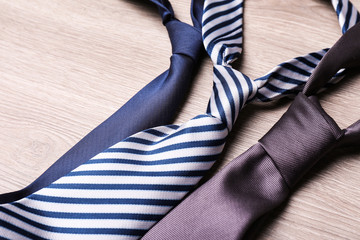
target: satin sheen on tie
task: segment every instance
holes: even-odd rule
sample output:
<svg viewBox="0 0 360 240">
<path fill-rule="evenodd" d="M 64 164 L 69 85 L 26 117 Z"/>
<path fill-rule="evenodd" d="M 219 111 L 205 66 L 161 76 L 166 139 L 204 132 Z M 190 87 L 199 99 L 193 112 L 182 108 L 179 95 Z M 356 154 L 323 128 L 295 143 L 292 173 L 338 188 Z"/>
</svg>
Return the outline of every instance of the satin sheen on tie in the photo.
<svg viewBox="0 0 360 240">
<path fill-rule="evenodd" d="M 66 174 L 92 157 L 116 143 L 137 132 L 152 127 L 171 123 L 174 118 L 179 107 L 183 102 L 190 86 L 193 74 L 199 63 L 199 57 L 202 47 L 201 32 L 200 34 L 203 0 L 193 0 L 191 16 L 193 21 L 194 27 L 175 19 L 173 11 L 171 7 L 167 1 L 151 1 L 157 5 L 162 18 L 163 22 L 167 29 L 172 46 L 171 67 L 152 81 L 135 95 L 124 105 L 110 117 L 97 127 L 81 140 L 53 164 L 50 168 L 31 184 L 25 188 L 19 191 L 0 195 L 0 203 L 15 201 L 32 193 L 46 186 Z"/>
<path fill-rule="evenodd" d="M 24 198 L 0 206 L 0 219 L 5 237 L 15 237 L 29 236 L 33 238 L 90 239 L 137 239 L 159 220 L 193 188 L 212 165 L 223 149 L 226 137 L 233 125 L 241 108 L 249 101 L 254 100 L 266 101 L 283 96 L 293 95 L 301 90 L 314 68 L 327 50 L 324 50 L 291 60 L 280 65 L 264 77 L 252 81 L 245 75 L 231 68 L 230 62 L 236 59 L 242 49 L 242 1 L 207 1 L 204 7 L 204 15 L 202 31 L 205 46 L 214 63 L 214 86 L 206 114 L 199 115 L 181 126 L 171 125 L 153 128 L 135 134 L 109 148 L 46 187 Z"/>
<path fill-rule="evenodd" d="M 250 226 L 260 217 L 276 207 L 286 200 L 294 186 L 313 165 L 326 154 L 335 148 L 346 146 L 360 146 L 360 120 L 342 131 L 332 118 L 324 111 L 316 97 L 312 96 L 338 69 L 346 67 L 360 66 L 360 23 L 358 23 L 345 34 L 324 57 L 312 74 L 304 89 L 303 93 L 299 93 L 294 101 L 287 111 L 273 127 L 259 142 L 234 160 L 207 182 L 191 194 L 148 232 L 142 239 L 164 239 L 181 240 L 185 239 L 194 240 L 242 239 L 246 232 L 250 237 L 254 232 L 247 232 Z"/>
</svg>

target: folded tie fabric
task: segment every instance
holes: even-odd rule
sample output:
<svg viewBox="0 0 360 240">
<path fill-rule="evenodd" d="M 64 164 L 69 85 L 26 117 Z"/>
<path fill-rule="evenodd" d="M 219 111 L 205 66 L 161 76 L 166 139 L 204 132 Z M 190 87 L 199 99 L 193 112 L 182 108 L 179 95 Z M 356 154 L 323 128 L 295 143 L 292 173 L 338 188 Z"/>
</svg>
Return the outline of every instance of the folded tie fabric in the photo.
<svg viewBox="0 0 360 240">
<path fill-rule="evenodd" d="M 337 15 L 338 15 L 339 23 L 342 29 L 342 33 L 344 34 L 348 29 L 350 27 L 356 24 L 360 20 L 360 16 L 357 10 L 350 1 L 346 0 L 331 0 L 333 6 L 336 11 Z"/>
<path fill-rule="evenodd" d="M 19 191 L 7 194 L 0 195 L 0 203 L 14 201 L 30 194 L 48 185 L 57 179 L 66 174 L 92 157 L 116 143 L 137 132 L 148 128 L 160 125 L 170 124 L 174 118 L 179 107 L 184 101 L 190 86 L 194 72 L 199 64 L 199 56 L 202 51 L 202 45 L 200 29 L 201 23 L 203 0 L 194 0 L 192 3 L 192 19 L 195 27 L 179 21 L 174 17 L 174 13 L 170 5 L 163 1 L 154 1 L 153 3 L 157 5 L 162 18 L 163 22 L 167 29 L 172 46 L 171 64 L 169 69 L 157 77 L 135 95 L 123 106 L 110 117 L 92 131 L 67 152 L 34 182 L 25 188 Z"/>
<path fill-rule="evenodd" d="M 227 135 L 231 130 L 242 107 L 247 103 L 254 100 L 267 101 L 277 98 L 296 94 L 301 90 L 313 70 L 327 50 L 324 50 L 291 60 L 280 65 L 263 77 L 253 81 L 243 74 L 231 68 L 230 63 L 238 57 L 242 48 L 242 23 L 243 1 L 212 1 L 205 1 L 202 24 L 202 34 L 204 45 L 214 64 L 214 85 L 206 113 L 197 116 L 182 125 L 170 125 L 151 128 L 135 134 L 115 144 L 101 152 L 44 188 L 12 201 L 7 201 L 0 205 L 0 237 L 12 238 L 91 239 L 137 239 L 143 235 L 188 193 L 211 167 L 223 149 Z M 161 1 L 163 20 L 173 19 L 168 1 Z M 341 70 L 330 82 L 335 82 L 344 74 Z"/>
<path fill-rule="evenodd" d="M 193 188 L 212 165 L 223 148 L 227 134 L 231 129 L 241 108 L 249 101 L 259 99 L 264 101 L 298 92 L 301 88 L 325 51 L 310 54 L 283 64 L 276 68 L 265 77 L 252 81 L 246 76 L 230 67 L 229 63 L 236 59 L 242 48 L 242 15 L 243 1 L 220 2 L 208 0 L 204 7 L 204 15 L 202 29 L 204 44 L 214 63 L 214 86 L 206 114 L 199 115 L 181 126 L 171 125 L 149 129 L 135 134 L 105 150 L 48 186 L 21 199 L 2 205 L 0 218 L 6 237 L 61 238 L 122 238 L 126 239 L 137 238 L 142 235 L 179 201 L 187 192 Z M 161 1 L 166 4 L 159 5 L 164 20 L 172 19 L 171 8 L 168 2 Z"/>
<path fill-rule="evenodd" d="M 354 66 L 360 67 L 360 22 L 344 35 L 324 57 L 312 74 L 304 89 L 303 93 L 299 93 L 289 109 L 265 136 L 256 144 L 234 160 L 207 182 L 192 193 L 148 232 L 142 239 L 195 239 L 242 239 L 246 233 L 248 238 L 252 233 L 247 231 L 254 221 L 286 200 L 294 186 L 317 161 L 335 148 L 342 146 L 360 146 L 360 120 L 342 131 L 332 118 L 324 111 L 316 97 L 312 95 L 340 68 Z"/>
</svg>

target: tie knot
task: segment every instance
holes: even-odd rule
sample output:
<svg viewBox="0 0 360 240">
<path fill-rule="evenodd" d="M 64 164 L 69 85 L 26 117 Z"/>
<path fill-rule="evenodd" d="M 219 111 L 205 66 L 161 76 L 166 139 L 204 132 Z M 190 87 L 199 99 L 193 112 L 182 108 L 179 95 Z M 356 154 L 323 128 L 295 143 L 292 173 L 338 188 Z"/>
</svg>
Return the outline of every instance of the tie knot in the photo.
<svg viewBox="0 0 360 240">
<path fill-rule="evenodd" d="M 242 29 L 243 7 L 243 0 L 234 0 L 230 1 L 216 0 L 205 1 L 202 21 L 202 36 L 204 45 L 214 64 L 223 65 L 227 65 L 237 59 L 242 50 Z"/>
<path fill-rule="evenodd" d="M 337 125 L 334 121 L 321 107 L 317 99 L 313 97 L 308 97 L 301 93 L 296 98 L 288 110 L 263 138 L 259 141 L 264 149 L 270 156 L 285 179 L 289 187 L 293 187 L 296 183 L 319 159 L 336 146 L 338 140 L 343 136 L 344 132 Z"/>
<path fill-rule="evenodd" d="M 166 27 L 168 32 L 172 47 L 172 54 L 180 54 L 188 56 L 195 60 L 198 56 L 202 48 L 202 41 L 200 31 L 194 27 L 175 19 L 166 23 Z"/>
<path fill-rule="evenodd" d="M 221 65 L 215 65 L 213 69 L 214 73 L 214 80 L 213 91 L 207 109 L 207 113 L 222 120 L 222 122 L 226 124 L 230 131 L 237 118 L 239 112 L 249 99 L 253 99 L 256 94 L 258 90 L 257 84 L 244 74 L 230 67 Z"/>
<path fill-rule="evenodd" d="M 174 18 L 174 12 L 170 3 L 168 0 L 149 0 L 152 2 L 157 5 L 158 10 L 160 14 L 164 25 L 171 20 L 175 19 Z"/>
</svg>

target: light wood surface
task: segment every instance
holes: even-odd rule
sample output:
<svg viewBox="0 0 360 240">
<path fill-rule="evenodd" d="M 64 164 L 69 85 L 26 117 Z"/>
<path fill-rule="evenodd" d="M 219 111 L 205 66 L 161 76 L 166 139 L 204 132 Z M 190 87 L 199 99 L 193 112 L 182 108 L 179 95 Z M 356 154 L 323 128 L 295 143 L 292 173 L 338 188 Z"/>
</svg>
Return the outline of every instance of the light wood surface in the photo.
<svg viewBox="0 0 360 240">
<path fill-rule="evenodd" d="M 166 31 L 154 7 L 145 1 L 120 0 L 84 1 L 62 0 L 18 0 L 12 1 L 0 0 L 0 193 L 18 190 L 32 182 L 73 145 L 120 107 L 149 81 L 168 68 L 171 49 Z M 360 239 L 360 150 L 353 149 L 329 155 L 305 177 L 285 206 L 273 213 L 265 226 L 260 229 L 259 239 Z M 243 57 L 237 68 L 252 78 L 261 76 L 281 62 L 291 58 L 332 46 L 341 35 L 336 16 L 329 1 L 321 0 L 246 0 L 244 12 L 244 48 Z M 242 111 L 223 154 L 219 168 L 257 142 L 281 116 L 290 104 L 290 100 L 283 100 L 268 104 L 250 104 Z M 344 81 L 320 96 L 325 109 L 343 129 L 360 118 L 360 74 L 351 74 Z M 200 70 L 194 81 L 189 97 L 175 122 L 181 123 L 200 113 L 204 114 L 212 85 L 212 65 L 207 57 L 202 63 Z M 190 0 L 177 0 L 172 2 L 177 18 L 190 24 Z M 354 4 L 360 9 L 360 0 L 354 0 Z"/>
</svg>

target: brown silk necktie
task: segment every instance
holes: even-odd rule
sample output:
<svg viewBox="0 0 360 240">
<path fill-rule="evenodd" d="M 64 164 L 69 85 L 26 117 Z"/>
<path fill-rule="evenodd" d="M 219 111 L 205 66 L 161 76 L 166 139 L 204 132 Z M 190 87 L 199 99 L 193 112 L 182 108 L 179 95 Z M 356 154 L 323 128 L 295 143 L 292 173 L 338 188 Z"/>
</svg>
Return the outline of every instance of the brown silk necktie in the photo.
<svg viewBox="0 0 360 240">
<path fill-rule="evenodd" d="M 316 97 L 312 95 L 335 73 L 341 68 L 348 67 L 360 66 L 360 24 L 357 24 L 344 35 L 329 51 L 314 71 L 303 91 L 296 98 L 288 110 L 267 134 L 262 139 L 243 154 L 236 158 L 215 176 L 190 195 L 147 233 L 142 239 L 170 239 L 174 240 L 191 239 L 201 240 L 206 239 L 242 239 L 254 222 L 262 216 L 279 205 L 286 200 L 297 181 L 321 158 L 335 148 L 345 145 L 360 145 L 360 120 L 342 131 L 332 118 L 324 111 Z"/>
</svg>

